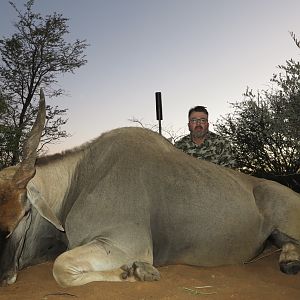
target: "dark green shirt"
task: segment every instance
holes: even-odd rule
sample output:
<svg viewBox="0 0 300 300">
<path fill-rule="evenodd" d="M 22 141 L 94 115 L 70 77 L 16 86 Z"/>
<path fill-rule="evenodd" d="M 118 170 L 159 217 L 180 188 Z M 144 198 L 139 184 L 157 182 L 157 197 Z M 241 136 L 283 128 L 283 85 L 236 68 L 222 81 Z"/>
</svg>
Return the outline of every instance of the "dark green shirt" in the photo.
<svg viewBox="0 0 300 300">
<path fill-rule="evenodd" d="M 208 132 L 203 144 L 199 145 L 195 144 L 192 140 L 191 135 L 187 135 L 185 136 L 174 144 L 175 147 L 190 155 L 194 157 L 212 162 L 220 165 L 233 168 L 235 165 L 235 161 L 232 152 L 230 144 L 227 140 L 220 136 L 212 132 Z"/>
</svg>

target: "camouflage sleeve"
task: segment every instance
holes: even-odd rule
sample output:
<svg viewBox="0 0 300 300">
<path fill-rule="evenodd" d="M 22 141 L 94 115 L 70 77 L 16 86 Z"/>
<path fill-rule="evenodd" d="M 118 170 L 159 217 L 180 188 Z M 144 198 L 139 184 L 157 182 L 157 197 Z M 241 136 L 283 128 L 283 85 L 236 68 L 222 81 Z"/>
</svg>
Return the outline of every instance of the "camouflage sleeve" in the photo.
<svg viewBox="0 0 300 300">
<path fill-rule="evenodd" d="M 223 166 L 231 168 L 235 168 L 236 164 L 236 162 L 233 153 L 232 149 L 229 142 L 227 141 L 225 141 L 222 153 L 220 155 L 219 160 L 219 164 Z"/>
<path fill-rule="evenodd" d="M 182 139 L 177 141 L 174 143 L 174 145 L 175 147 L 183 151 L 184 151 L 186 147 L 185 143 Z"/>
</svg>

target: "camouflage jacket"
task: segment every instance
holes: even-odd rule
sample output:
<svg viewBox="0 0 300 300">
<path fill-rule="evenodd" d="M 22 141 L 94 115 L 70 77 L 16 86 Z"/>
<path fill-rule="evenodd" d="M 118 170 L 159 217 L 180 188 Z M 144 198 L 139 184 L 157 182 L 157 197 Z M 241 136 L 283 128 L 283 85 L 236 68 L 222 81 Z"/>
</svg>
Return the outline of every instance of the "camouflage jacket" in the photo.
<svg viewBox="0 0 300 300">
<path fill-rule="evenodd" d="M 235 165 L 235 161 L 232 152 L 230 144 L 227 140 L 212 132 L 208 132 L 203 144 L 199 145 L 195 144 L 192 140 L 190 134 L 185 136 L 174 144 L 175 147 L 190 155 L 199 159 L 203 159 L 220 165 L 233 168 Z"/>
</svg>

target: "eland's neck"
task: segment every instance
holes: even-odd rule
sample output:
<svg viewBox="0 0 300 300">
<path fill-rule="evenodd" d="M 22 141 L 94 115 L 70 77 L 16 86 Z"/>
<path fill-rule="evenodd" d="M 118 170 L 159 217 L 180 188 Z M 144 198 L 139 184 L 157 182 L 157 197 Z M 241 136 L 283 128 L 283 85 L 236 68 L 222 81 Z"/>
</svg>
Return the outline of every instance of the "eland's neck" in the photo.
<svg viewBox="0 0 300 300">
<path fill-rule="evenodd" d="M 72 180 L 74 177 L 75 172 L 78 162 L 81 160 L 82 154 L 81 152 L 77 152 L 67 155 L 63 155 L 58 158 L 56 157 L 50 158 L 45 162 L 38 163 L 36 167 L 36 174 L 30 182 L 28 186 L 33 185 L 36 190 L 38 190 L 41 195 L 47 203 L 53 210 L 56 215 L 59 216 L 63 205 L 71 186 Z"/>
</svg>

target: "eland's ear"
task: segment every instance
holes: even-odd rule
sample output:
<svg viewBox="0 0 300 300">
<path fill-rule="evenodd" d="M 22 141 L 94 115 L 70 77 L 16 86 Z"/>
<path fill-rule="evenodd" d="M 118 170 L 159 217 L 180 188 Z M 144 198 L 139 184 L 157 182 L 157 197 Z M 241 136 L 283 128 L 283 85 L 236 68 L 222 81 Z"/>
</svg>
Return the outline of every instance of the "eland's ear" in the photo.
<svg viewBox="0 0 300 300">
<path fill-rule="evenodd" d="M 63 231 L 64 231 L 64 229 L 61 223 L 51 208 L 48 204 L 43 197 L 40 192 L 33 187 L 27 187 L 27 196 L 32 205 L 36 208 L 40 215 L 54 225 L 58 230 Z"/>
<path fill-rule="evenodd" d="M 46 116 L 45 98 L 42 88 L 40 92 L 39 111 L 35 122 L 30 132 L 28 137 L 24 143 L 23 150 L 23 159 L 19 167 L 18 171 L 14 174 L 13 180 L 18 189 L 25 188 L 30 179 L 35 175 L 35 163 L 37 155 L 37 149 L 41 138 L 42 132 L 44 128 Z"/>
</svg>

